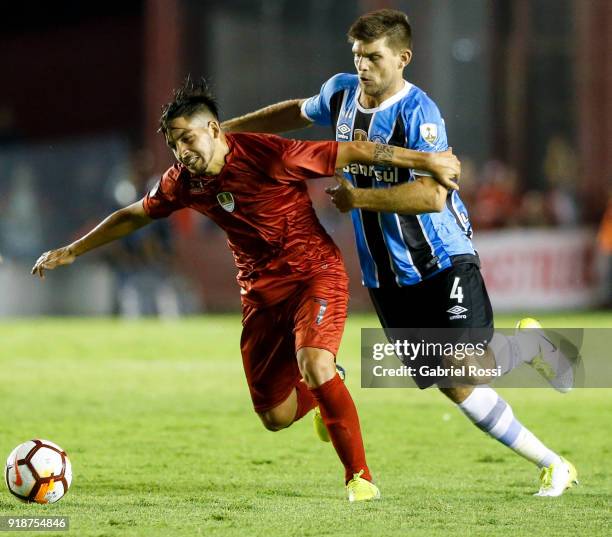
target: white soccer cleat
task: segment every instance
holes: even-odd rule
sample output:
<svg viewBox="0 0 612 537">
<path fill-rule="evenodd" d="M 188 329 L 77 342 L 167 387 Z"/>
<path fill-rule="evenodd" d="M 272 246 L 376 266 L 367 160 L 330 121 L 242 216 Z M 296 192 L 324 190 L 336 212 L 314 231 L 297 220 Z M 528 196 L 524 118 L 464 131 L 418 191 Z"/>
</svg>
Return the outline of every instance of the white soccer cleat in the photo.
<svg viewBox="0 0 612 537">
<path fill-rule="evenodd" d="M 570 361 L 561 351 L 557 345 L 547 338 L 543 330 L 540 322 L 532 318 L 524 318 L 517 323 L 515 331 L 517 335 L 522 331 L 528 332 L 531 337 L 535 338 L 539 351 L 532 359 L 526 362 L 532 367 L 554 387 L 558 392 L 565 393 L 570 392 L 574 385 L 574 374 L 572 365 Z"/>
<path fill-rule="evenodd" d="M 560 456 L 560 462 L 551 464 L 549 467 L 542 468 L 540 475 L 541 484 L 540 489 L 534 496 L 547 497 L 557 497 L 561 495 L 568 489 L 578 484 L 577 472 L 573 464 L 564 458 Z"/>
</svg>

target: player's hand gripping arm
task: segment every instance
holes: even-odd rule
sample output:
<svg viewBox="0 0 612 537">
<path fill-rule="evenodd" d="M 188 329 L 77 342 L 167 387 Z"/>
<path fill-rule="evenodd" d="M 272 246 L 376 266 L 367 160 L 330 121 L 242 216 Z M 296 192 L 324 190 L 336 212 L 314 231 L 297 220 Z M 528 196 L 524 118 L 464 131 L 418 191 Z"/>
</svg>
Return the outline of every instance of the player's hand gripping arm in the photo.
<svg viewBox="0 0 612 537">
<path fill-rule="evenodd" d="M 84 236 L 66 246 L 43 253 L 36 262 L 31 271 L 33 275 L 38 274 L 43 279 L 45 270 L 51 270 L 59 266 L 73 263 L 76 257 L 105 244 L 129 234 L 153 221 L 145 212 L 141 200 L 131 205 L 116 211 L 110 215 Z"/>
<path fill-rule="evenodd" d="M 435 153 L 428 153 L 371 142 L 346 142 L 338 144 L 337 168 L 341 168 L 352 162 L 425 170 L 432 173 L 434 177 L 422 176 L 412 182 L 384 189 L 364 188 L 355 188 L 343 177 L 337 176 L 338 186 L 327 189 L 334 203 L 341 212 L 346 212 L 356 208 L 382 212 L 394 212 L 404 214 L 418 214 L 443 211 L 449 189 L 457 190 L 458 186 L 455 181 L 460 175 L 460 162 L 451 150 Z"/>
<path fill-rule="evenodd" d="M 301 105 L 304 99 L 295 99 L 277 103 L 239 117 L 230 119 L 221 124 L 222 129 L 227 132 L 247 132 L 280 133 L 300 129 L 305 127 L 309 127 L 312 123 L 301 115 Z"/>
</svg>

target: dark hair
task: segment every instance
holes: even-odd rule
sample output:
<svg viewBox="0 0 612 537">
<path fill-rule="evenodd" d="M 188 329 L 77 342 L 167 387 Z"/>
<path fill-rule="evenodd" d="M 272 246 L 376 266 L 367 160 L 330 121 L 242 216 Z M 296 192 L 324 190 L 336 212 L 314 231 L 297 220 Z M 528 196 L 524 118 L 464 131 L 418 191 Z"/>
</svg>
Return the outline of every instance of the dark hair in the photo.
<svg viewBox="0 0 612 537">
<path fill-rule="evenodd" d="M 205 78 L 201 77 L 199 80 L 195 81 L 188 75 L 185 79 L 182 86 L 174 91 L 173 100 L 162 107 L 159 130 L 166 135 L 170 121 L 179 117 L 190 117 L 201 111 L 208 111 L 218 120 L 218 105 L 214 96 L 211 91 Z"/>
<path fill-rule="evenodd" d="M 370 42 L 386 36 L 389 47 L 397 50 L 406 48 L 412 50 L 412 35 L 411 28 L 408 16 L 403 12 L 391 9 L 382 9 L 362 15 L 353 23 L 348 32 L 349 43 L 358 40 Z"/>
</svg>

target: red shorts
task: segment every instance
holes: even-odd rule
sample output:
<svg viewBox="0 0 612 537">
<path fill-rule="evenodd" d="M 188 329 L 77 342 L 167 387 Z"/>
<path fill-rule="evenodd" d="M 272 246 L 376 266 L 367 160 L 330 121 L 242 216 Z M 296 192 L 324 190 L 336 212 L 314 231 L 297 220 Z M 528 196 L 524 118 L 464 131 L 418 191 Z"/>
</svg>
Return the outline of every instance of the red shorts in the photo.
<svg viewBox="0 0 612 537">
<path fill-rule="evenodd" d="M 287 299 L 275 305 L 264 307 L 243 305 L 243 329 L 241 339 L 241 349 L 243 364 L 255 411 L 259 413 L 272 409 L 287 399 L 291 392 L 302 377 L 297 364 L 296 353 L 301 347 L 313 347 L 327 350 L 336 355 L 341 339 L 347 314 L 348 298 L 348 277 L 341 266 L 338 270 L 329 269 L 310 277 Z"/>
</svg>

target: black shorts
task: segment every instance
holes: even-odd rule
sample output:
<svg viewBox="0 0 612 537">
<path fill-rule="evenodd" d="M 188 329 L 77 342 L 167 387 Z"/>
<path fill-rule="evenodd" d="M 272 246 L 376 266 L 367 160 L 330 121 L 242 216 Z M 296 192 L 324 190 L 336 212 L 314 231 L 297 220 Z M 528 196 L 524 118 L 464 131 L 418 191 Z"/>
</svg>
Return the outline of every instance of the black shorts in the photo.
<svg viewBox="0 0 612 537">
<path fill-rule="evenodd" d="M 418 284 L 402 287 L 370 288 L 369 293 L 386 336 L 391 342 L 401 339 L 433 341 L 454 343 L 459 342 L 476 344 L 490 341 L 494 331 L 492 306 L 479 267 L 474 263 L 460 263 L 449 268 Z M 423 376 L 417 375 L 413 377 L 419 388 L 425 388 L 439 381 L 435 376 Z M 406 365 L 435 367 L 440 364 L 440 357 L 430 357 L 419 362 L 412 362 Z"/>
</svg>

